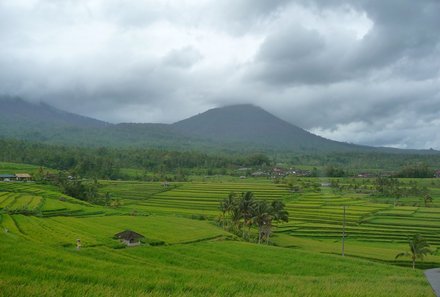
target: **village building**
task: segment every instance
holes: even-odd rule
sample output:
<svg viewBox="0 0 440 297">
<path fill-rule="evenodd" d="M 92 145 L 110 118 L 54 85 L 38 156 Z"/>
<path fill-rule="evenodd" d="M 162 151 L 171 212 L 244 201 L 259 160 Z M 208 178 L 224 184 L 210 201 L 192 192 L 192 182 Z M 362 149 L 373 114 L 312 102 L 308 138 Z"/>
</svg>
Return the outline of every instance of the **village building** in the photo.
<svg viewBox="0 0 440 297">
<path fill-rule="evenodd" d="M 272 176 L 273 178 L 278 177 L 283 177 L 287 175 L 287 171 L 285 169 L 278 167 L 274 167 L 272 170 Z"/>
<path fill-rule="evenodd" d="M 32 177 L 30 174 L 24 173 L 18 173 L 16 174 L 15 174 L 17 182 L 18 181 L 29 181 L 33 178 Z"/>
<path fill-rule="evenodd" d="M 256 171 L 251 174 L 251 175 L 255 177 L 265 176 L 267 174 L 262 171 Z"/>
<path fill-rule="evenodd" d="M 140 239 L 143 238 L 144 238 L 144 236 L 140 234 L 130 230 L 125 230 L 125 231 L 115 234 L 114 237 L 121 240 L 121 242 L 122 242 L 128 246 L 135 246 L 140 245 Z"/>
<path fill-rule="evenodd" d="M 0 181 L 4 181 L 7 182 L 16 180 L 16 176 L 13 174 L 0 174 Z"/>
<path fill-rule="evenodd" d="M 356 176 L 359 178 L 374 178 L 375 176 L 374 174 L 368 173 L 360 173 Z"/>
</svg>

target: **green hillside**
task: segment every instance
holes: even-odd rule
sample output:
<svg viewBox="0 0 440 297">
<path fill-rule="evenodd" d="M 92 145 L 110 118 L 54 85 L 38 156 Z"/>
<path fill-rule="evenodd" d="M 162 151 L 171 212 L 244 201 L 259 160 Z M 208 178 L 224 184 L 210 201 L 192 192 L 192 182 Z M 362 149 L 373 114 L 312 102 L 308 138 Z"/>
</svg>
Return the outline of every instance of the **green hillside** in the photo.
<svg viewBox="0 0 440 297">
<path fill-rule="evenodd" d="M 306 191 L 301 194 L 293 193 L 285 186 L 262 180 L 230 182 L 220 180 L 216 182 L 172 183 L 166 187 L 161 183 L 110 181 L 100 181 L 100 191 L 120 200 L 120 206 L 115 208 L 93 205 L 59 193 L 56 187 L 34 183 L 0 183 L 0 296 L 192 296 L 427 296 L 434 296 L 420 268 L 440 266 L 440 256 L 429 256 L 412 271 L 409 259 L 393 260 L 396 254 L 407 249 L 406 238 L 416 232 L 427 238 L 434 248 L 440 245 L 438 195 L 435 195 L 432 207 L 393 206 L 385 201 L 377 203 L 367 196 L 337 195 L 323 187 L 321 193 Z M 286 203 L 290 218 L 289 222 L 277 225 L 270 245 L 247 242 L 220 227 L 216 222 L 219 215 L 218 204 L 230 191 L 239 192 L 253 190 L 257 199 L 280 199 Z M 112 236 L 126 229 L 131 229 L 145 236 L 142 246 L 126 248 Z M 340 257 L 342 205 L 349 205 L 347 212 L 347 228 L 346 257 Z M 81 240 L 83 246 L 78 251 L 75 246 L 77 238 Z M 432 184 L 431 190 L 436 190 L 438 185 Z"/>
</svg>

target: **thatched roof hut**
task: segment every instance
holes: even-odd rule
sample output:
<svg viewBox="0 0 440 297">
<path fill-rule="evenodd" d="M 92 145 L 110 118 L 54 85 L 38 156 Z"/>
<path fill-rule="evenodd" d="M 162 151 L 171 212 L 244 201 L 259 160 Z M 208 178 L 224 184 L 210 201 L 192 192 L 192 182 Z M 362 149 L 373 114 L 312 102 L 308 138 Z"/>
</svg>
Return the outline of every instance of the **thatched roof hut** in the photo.
<svg viewBox="0 0 440 297">
<path fill-rule="evenodd" d="M 15 175 L 17 179 L 17 180 L 22 181 L 28 181 L 32 179 L 32 176 L 30 174 L 26 173 L 19 173 L 15 174 Z"/>
<path fill-rule="evenodd" d="M 140 245 L 140 239 L 143 238 L 144 238 L 144 236 L 136 232 L 129 230 L 125 230 L 125 231 L 118 233 L 113 236 L 118 239 L 119 239 L 128 246 L 133 246 Z"/>
</svg>

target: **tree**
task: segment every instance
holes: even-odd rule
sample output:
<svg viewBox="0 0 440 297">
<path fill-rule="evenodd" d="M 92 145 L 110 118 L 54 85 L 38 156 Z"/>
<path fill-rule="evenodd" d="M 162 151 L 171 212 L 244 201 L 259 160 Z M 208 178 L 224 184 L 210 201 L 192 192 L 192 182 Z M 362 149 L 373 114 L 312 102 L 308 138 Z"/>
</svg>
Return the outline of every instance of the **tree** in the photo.
<svg viewBox="0 0 440 297">
<path fill-rule="evenodd" d="M 111 197 L 112 199 L 111 194 L 110 192 L 106 192 L 104 197 L 105 199 L 105 206 L 109 206 L 110 205 Z"/>
<path fill-rule="evenodd" d="M 223 221 L 223 227 L 225 227 L 226 217 L 229 217 L 232 223 L 234 233 L 238 233 L 241 228 L 241 234 L 243 238 L 249 240 L 251 227 L 255 225 L 258 229 L 258 243 L 261 243 L 264 239 L 268 243 L 273 221 L 279 222 L 283 221 L 288 222 L 288 213 L 285 209 L 285 204 L 280 201 L 273 201 L 270 204 L 265 201 L 255 201 L 253 193 L 251 191 L 242 193 L 240 198 L 232 191 L 227 198 L 220 202 L 219 208 L 222 213 L 221 217 Z M 247 227 L 247 234 L 245 227 Z"/>
<path fill-rule="evenodd" d="M 272 231 L 273 221 L 278 222 L 285 221 L 283 222 L 288 222 L 288 212 L 284 209 L 285 205 L 282 201 L 274 200 L 270 205 L 264 200 L 256 203 L 256 205 L 254 209 L 253 222 L 258 228 L 258 243 L 265 239 L 267 244 L 268 243 Z"/>
<path fill-rule="evenodd" d="M 428 194 L 426 194 L 423 196 L 424 202 L 425 207 L 428 207 L 431 202 L 432 204 L 433 198 L 429 195 L 431 194 L 426 193 Z"/>
<path fill-rule="evenodd" d="M 346 176 L 346 172 L 341 168 L 338 168 L 331 165 L 330 165 L 325 168 L 325 176 L 328 177 L 342 177 Z"/>
<path fill-rule="evenodd" d="M 243 224 L 248 227 L 248 230 L 247 237 L 249 236 L 249 232 L 252 225 L 252 220 L 254 209 L 256 205 L 253 192 L 248 191 L 248 192 L 243 193 L 238 206 L 240 215 L 243 220 Z M 245 231 L 243 227 L 243 239 L 245 236 Z"/>
<path fill-rule="evenodd" d="M 285 205 L 282 201 L 278 200 L 275 200 L 271 203 L 273 218 L 276 222 L 282 222 L 280 221 L 287 222 L 288 222 L 288 212 L 289 211 L 285 210 Z"/>
<path fill-rule="evenodd" d="M 409 243 L 410 251 L 408 252 L 403 252 L 396 255 L 395 259 L 396 259 L 403 256 L 407 256 L 411 257 L 412 261 L 412 266 L 414 270 L 415 268 L 415 264 L 417 259 L 419 259 L 423 260 L 423 259 L 426 255 L 434 253 L 429 249 L 430 246 L 424 238 L 422 238 L 420 234 L 416 234 L 411 238 L 409 239 Z"/>
<path fill-rule="evenodd" d="M 229 213 L 231 217 L 235 207 L 236 207 L 237 202 L 236 200 L 237 196 L 236 193 L 232 192 L 228 195 L 229 196 L 220 202 L 220 207 L 219 207 L 222 213 L 222 227 L 225 228 L 226 216 L 227 213 Z"/>
<path fill-rule="evenodd" d="M 264 235 L 267 239 L 267 235 L 270 231 L 272 223 L 273 218 L 272 214 L 272 210 L 269 204 L 265 201 L 260 201 L 256 203 L 252 220 L 254 224 L 258 227 L 258 243 L 260 244 Z"/>
<path fill-rule="evenodd" d="M 434 170 L 430 169 L 426 163 L 420 163 L 418 164 L 414 164 L 408 165 L 403 168 L 398 172 L 394 175 L 397 177 L 404 178 L 430 178 L 434 176 Z"/>
<path fill-rule="evenodd" d="M 289 214 L 287 210 L 285 210 L 285 205 L 282 201 L 278 200 L 274 200 L 271 204 L 271 208 L 272 212 L 273 220 L 278 223 L 281 222 L 288 222 L 289 218 Z M 267 235 L 267 243 L 269 242 L 269 238 L 270 238 L 271 233 L 270 231 Z"/>
<path fill-rule="evenodd" d="M 388 197 L 394 197 L 394 206 L 398 206 L 400 198 L 403 196 L 404 192 L 405 189 L 401 186 L 401 182 L 397 179 L 393 178 L 384 177 L 378 176 L 380 177 L 377 177 L 374 183 L 375 191 L 375 195 L 379 196 Z"/>
</svg>

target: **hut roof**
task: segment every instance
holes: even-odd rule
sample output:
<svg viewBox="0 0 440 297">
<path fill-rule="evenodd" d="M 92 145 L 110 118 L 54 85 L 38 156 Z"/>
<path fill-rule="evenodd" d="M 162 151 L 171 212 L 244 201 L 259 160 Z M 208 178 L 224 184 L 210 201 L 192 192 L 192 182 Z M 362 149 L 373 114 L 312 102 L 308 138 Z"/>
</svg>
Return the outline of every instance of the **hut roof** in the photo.
<svg viewBox="0 0 440 297">
<path fill-rule="evenodd" d="M 127 240 L 133 240 L 141 238 L 144 238 L 144 236 L 140 234 L 130 230 L 125 230 L 125 231 L 115 234 L 114 237 L 117 238 Z"/>
<path fill-rule="evenodd" d="M 18 178 L 31 178 L 31 175 L 26 173 L 17 173 L 16 176 Z"/>
<path fill-rule="evenodd" d="M 0 178 L 14 178 L 17 177 L 13 174 L 0 174 Z"/>
</svg>

